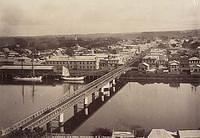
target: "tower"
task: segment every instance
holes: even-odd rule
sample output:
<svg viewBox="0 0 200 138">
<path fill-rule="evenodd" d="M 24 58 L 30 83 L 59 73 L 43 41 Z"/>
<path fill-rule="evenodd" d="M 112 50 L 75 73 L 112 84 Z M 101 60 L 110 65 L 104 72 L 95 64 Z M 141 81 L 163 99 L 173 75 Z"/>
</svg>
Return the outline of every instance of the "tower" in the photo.
<svg viewBox="0 0 200 138">
<path fill-rule="evenodd" d="M 78 38 L 76 34 L 74 39 L 76 44 L 76 47 L 79 47 L 78 40 Z"/>
</svg>

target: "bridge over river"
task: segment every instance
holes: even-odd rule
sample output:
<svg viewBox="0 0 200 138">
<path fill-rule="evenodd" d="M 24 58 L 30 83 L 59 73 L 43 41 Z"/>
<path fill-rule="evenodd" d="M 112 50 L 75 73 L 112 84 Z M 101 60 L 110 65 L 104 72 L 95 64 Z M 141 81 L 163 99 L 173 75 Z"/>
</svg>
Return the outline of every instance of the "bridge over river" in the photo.
<svg viewBox="0 0 200 138">
<path fill-rule="evenodd" d="M 74 109 L 74 113 L 78 112 L 78 109 L 82 107 L 85 111 L 86 116 L 89 112 L 88 109 L 88 105 L 95 99 L 100 96 L 103 102 L 104 98 L 104 95 L 109 95 L 109 91 L 111 88 L 114 93 L 115 91 L 115 80 L 121 76 L 124 73 L 131 69 L 131 65 L 138 61 L 149 52 L 150 48 L 144 52 L 134 57 L 125 64 L 124 65 L 112 70 L 108 73 L 95 80 L 79 89 L 75 91 L 74 96 L 73 94 L 70 98 L 68 95 L 64 95 L 60 98 L 56 100 L 52 103 L 47 106 L 21 120 L 9 127 L 0 131 L 2 136 L 7 135 L 17 130 L 21 129 L 23 130 L 27 128 L 32 130 L 37 127 L 42 127 L 46 125 L 53 120 L 57 118 L 61 121 L 63 120 L 63 114 L 68 108 L 73 107 Z"/>
</svg>

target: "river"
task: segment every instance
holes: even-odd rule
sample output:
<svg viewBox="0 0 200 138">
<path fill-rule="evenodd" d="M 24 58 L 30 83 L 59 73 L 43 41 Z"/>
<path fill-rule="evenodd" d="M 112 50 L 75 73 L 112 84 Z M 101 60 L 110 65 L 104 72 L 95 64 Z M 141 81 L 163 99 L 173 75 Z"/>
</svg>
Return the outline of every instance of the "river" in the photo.
<svg viewBox="0 0 200 138">
<path fill-rule="evenodd" d="M 44 107 L 54 101 L 60 97 L 65 94 L 69 95 L 69 96 L 73 94 L 74 91 L 83 86 L 83 84 L 75 84 L 63 83 L 61 84 L 25 84 L 0 84 L 0 129 L 3 128 L 10 126 L 15 123 L 15 122 L 24 118 L 30 114 Z"/>
<path fill-rule="evenodd" d="M 97 128 L 105 128 L 119 130 L 131 130 L 139 127 L 147 129 L 156 128 L 162 128 L 173 131 L 179 129 L 196 129 L 200 128 L 200 86 L 187 83 L 175 83 L 171 84 L 157 83 L 146 83 L 129 82 L 108 101 L 91 116 L 74 131 L 72 135 L 89 135 Z M 0 128 L 4 128 L 9 126 L 21 119 L 47 105 L 63 95 L 63 94 L 72 95 L 75 90 L 83 86 L 85 84 L 75 84 L 61 83 L 59 84 L 23 84 L 0 84 Z"/>
<path fill-rule="evenodd" d="M 97 128 L 107 128 L 111 130 L 131 130 L 135 128 L 142 128 L 146 129 L 157 128 L 163 128 L 169 130 L 174 131 L 178 129 L 196 129 L 200 128 L 200 86 L 193 85 L 188 83 L 184 83 L 176 84 L 177 83 L 169 84 L 160 83 L 148 84 L 142 84 L 135 82 L 129 82 L 115 95 L 105 104 L 98 110 L 88 119 L 76 129 L 73 133 L 73 135 L 89 135 Z"/>
</svg>

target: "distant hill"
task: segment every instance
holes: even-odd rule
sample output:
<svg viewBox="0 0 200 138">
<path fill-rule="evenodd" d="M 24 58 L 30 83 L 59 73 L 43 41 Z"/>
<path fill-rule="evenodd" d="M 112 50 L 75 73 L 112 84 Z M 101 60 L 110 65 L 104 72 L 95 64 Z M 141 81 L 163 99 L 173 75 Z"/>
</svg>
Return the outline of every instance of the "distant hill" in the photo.
<svg viewBox="0 0 200 138">
<path fill-rule="evenodd" d="M 93 43 L 89 46 L 96 46 L 94 45 L 100 46 L 103 42 L 103 45 L 109 44 L 121 39 L 132 39 L 132 40 L 137 38 L 140 39 L 154 39 L 157 37 L 162 39 L 175 38 L 184 38 L 184 37 L 188 38 L 194 36 L 200 37 L 200 29 L 196 30 L 176 31 L 151 32 L 131 33 L 107 33 L 87 34 L 77 34 L 79 43 L 81 45 L 87 45 L 91 42 Z M 44 48 L 63 47 L 75 45 L 76 41 L 75 40 L 75 35 L 49 35 L 45 36 L 41 36 L 25 37 L 20 36 L 12 37 L 0 37 L 0 47 L 5 47 L 14 46 L 18 44 L 22 47 L 27 47 L 28 43 L 30 47 Z M 100 44 L 98 42 L 99 40 Z"/>
</svg>

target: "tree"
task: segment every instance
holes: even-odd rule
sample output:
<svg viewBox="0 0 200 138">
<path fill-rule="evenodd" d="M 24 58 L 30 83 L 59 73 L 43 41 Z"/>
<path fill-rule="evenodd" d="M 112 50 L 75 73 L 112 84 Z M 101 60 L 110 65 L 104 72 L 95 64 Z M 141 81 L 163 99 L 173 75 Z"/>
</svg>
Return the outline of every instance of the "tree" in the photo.
<svg viewBox="0 0 200 138">
<path fill-rule="evenodd" d="M 90 133 L 94 136 L 111 136 L 112 134 L 111 130 L 106 128 L 96 128 L 95 130 Z"/>
<path fill-rule="evenodd" d="M 73 56 L 74 54 L 74 52 L 72 48 L 70 47 L 69 47 L 65 50 L 65 54 L 70 55 L 68 56 Z"/>
</svg>

